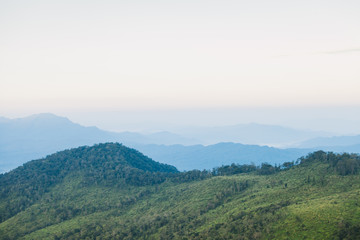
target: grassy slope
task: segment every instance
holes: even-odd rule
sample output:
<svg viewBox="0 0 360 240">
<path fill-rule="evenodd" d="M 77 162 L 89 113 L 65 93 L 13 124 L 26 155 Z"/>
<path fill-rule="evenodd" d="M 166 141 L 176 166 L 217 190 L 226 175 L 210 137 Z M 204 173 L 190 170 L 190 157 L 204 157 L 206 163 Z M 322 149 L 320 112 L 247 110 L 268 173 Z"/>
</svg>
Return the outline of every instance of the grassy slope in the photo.
<svg viewBox="0 0 360 240">
<path fill-rule="evenodd" d="M 243 174 L 231 176 L 215 177 L 201 181 L 178 184 L 166 182 L 158 186 L 134 187 L 118 189 L 95 186 L 80 188 L 81 176 L 73 177 L 69 176 L 62 184 L 55 187 L 38 203 L 0 224 L 0 236 L 13 238 L 21 236 L 25 239 L 56 239 L 56 236 L 64 238 L 83 238 L 88 235 L 94 238 L 113 238 L 186 239 L 216 238 L 222 239 L 336 239 L 343 237 L 360 227 L 360 175 L 340 176 L 328 172 L 326 164 L 316 163 L 309 167 L 298 166 L 286 171 L 267 176 L 261 176 L 253 174 Z"/>
</svg>

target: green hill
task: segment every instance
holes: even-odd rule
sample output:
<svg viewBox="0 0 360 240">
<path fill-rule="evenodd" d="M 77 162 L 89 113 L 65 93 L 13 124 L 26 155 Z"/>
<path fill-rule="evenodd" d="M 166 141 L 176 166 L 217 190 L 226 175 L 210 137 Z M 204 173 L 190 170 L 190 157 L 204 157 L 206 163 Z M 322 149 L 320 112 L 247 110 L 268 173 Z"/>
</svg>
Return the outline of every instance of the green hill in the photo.
<svg viewBox="0 0 360 240">
<path fill-rule="evenodd" d="M 44 159 L 30 162 L 21 167 L 0 176 L 0 239 L 360 239 L 360 159 L 358 155 L 317 152 L 300 159 L 298 164 L 288 162 L 279 167 L 264 164 L 260 167 L 249 165 L 237 165 L 225 166 L 209 171 L 192 171 L 180 173 L 173 167 L 155 162 L 136 151 L 117 144 L 102 144 L 91 147 L 83 147 L 53 154 Z"/>
</svg>

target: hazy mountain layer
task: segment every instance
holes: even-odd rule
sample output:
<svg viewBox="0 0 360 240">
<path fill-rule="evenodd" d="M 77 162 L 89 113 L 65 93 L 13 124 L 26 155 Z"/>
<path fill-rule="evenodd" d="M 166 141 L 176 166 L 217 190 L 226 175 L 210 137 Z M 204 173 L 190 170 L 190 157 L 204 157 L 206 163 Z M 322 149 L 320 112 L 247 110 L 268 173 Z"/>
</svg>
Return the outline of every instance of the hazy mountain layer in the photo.
<svg viewBox="0 0 360 240">
<path fill-rule="evenodd" d="M 311 148 L 318 147 L 316 148 L 323 147 L 340 147 L 347 146 L 360 145 L 360 135 L 355 135 L 357 136 L 339 136 L 329 137 L 325 138 L 325 137 L 310 139 L 299 144 L 298 147 L 305 148 Z"/>
<path fill-rule="evenodd" d="M 295 161 L 300 157 L 312 151 L 311 149 L 280 149 L 266 146 L 246 145 L 235 143 L 220 143 L 213 145 L 206 146 L 200 145 L 189 146 L 175 145 L 168 146 L 162 145 L 132 145 L 134 147 L 157 161 L 176 166 L 179 170 L 206 169 L 211 169 L 216 166 L 227 165 L 232 163 L 245 164 L 249 164 L 253 163 L 256 165 L 266 162 L 273 164 L 280 164 L 286 161 Z"/>
<path fill-rule="evenodd" d="M 226 127 L 210 128 L 191 128 L 183 133 L 187 134 L 192 133 L 186 137 L 167 132 L 160 132 L 146 135 L 132 132 L 113 133 L 101 130 L 95 127 L 86 127 L 76 124 L 65 118 L 49 114 L 38 114 L 26 118 L 14 119 L 0 118 L 0 172 L 4 172 L 19 166 L 28 161 L 43 157 L 54 152 L 84 145 L 91 145 L 103 142 L 119 142 L 139 149 L 152 158 L 160 162 L 172 164 L 181 170 L 200 169 L 209 169 L 224 164 L 237 163 L 242 164 L 251 162 L 258 164 L 262 162 L 279 163 L 289 160 L 294 160 L 307 153 L 319 149 L 341 152 L 347 151 L 352 152 L 360 152 L 360 145 L 354 146 L 336 146 L 306 149 L 280 149 L 250 145 L 227 143 L 215 144 L 207 146 L 197 145 L 188 145 L 207 140 L 214 141 L 225 139 L 231 139 L 238 141 L 250 142 L 254 141 L 278 143 L 282 141 L 291 141 L 315 134 L 325 134 L 323 133 L 306 132 L 280 127 L 255 124 L 246 124 Z M 197 136 L 200 140 L 189 139 L 193 136 Z M 177 143 L 186 144 L 186 147 Z"/>
<path fill-rule="evenodd" d="M 38 114 L 26 118 L 14 119 L 12 120 L 4 118 L 0 119 L 0 172 L 6 171 L 14 168 L 28 161 L 43 157 L 54 152 L 85 145 L 91 145 L 103 142 L 119 142 L 129 144 L 137 143 L 138 144 L 145 144 L 154 143 L 161 144 L 168 143 L 168 144 L 192 142 L 180 136 L 174 134 L 163 132 L 147 135 L 143 135 L 138 133 L 128 132 L 116 133 L 104 131 L 94 127 L 85 127 L 72 122 L 66 118 L 56 116 L 52 114 Z"/>
<path fill-rule="evenodd" d="M 221 142 L 231 142 L 247 144 L 260 145 L 278 146 L 282 147 L 291 146 L 297 143 L 316 137 L 325 137 L 332 136 L 332 134 L 327 132 L 304 130 L 299 130 L 280 126 L 251 123 L 249 124 L 241 124 L 229 126 L 209 127 L 193 127 L 183 128 L 176 131 L 178 133 L 189 138 L 195 138 L 200 140 L 204 145 L 215 144 Z"/>
</svg>

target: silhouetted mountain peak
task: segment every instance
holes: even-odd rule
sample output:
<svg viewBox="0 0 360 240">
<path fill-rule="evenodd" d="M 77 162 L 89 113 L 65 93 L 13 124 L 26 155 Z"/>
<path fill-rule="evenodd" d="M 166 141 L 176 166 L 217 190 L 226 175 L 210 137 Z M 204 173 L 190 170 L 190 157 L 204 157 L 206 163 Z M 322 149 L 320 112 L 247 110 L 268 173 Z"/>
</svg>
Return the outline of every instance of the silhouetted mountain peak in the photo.
<svg viewBox="0 0 360 240">
<path fill-rule="evenodd" d="M 39 122 L 44 123 L 51 124 L 49 123 L 60 124 L 75 124 L 67 118 L 50 113 L 39 113 L 41 114 L 36 114 L 20 119 L 23 121 Z"/>
</svg>

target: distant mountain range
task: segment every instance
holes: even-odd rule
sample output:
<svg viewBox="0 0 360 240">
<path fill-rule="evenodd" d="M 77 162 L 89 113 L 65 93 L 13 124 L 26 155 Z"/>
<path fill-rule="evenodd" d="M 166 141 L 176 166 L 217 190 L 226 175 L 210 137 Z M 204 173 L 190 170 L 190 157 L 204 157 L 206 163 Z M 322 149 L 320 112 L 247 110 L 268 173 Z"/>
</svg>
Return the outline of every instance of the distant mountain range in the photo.
<svg viewBox="0 0 360 240">
<path fill-rule="evenodd" d="M 287 142 L 296 142 L 314 135 L 321 136 L 329 133 L 305 131 L 297 130 L 275 126 L 255 124 L 247 124 L 224 127 L 207 128 L 203 127 L 183 129 L 182 135 L 169 132 L 160 132 L 149 134 L 144 134 L 133 132 L 122 132 L 118 133 L 101 130 L 96 127 L 85 127 L 72 122 L 66 118 L 47 113 L 34 115 L 24 118 L 14 119 L 0 118 L 0 172 L 8 171 L 28 161 L 41 158 L 58 151 L 85 145 L 90 146 L 94 144 L 106 142 L 119 142 L 137 149 L 157 161 L 174 165 L 180 170 L 201 169 L 210 169 L 223 164 L 240 163 L 253 163 L 258 164 L 262 162 L 277 163 L 296 160 L 297 158 L 315 150 L 322 149 L 327 151 L 348 152 L 360 152 L 360 136 L 324 138 L 317 138 L 298 143 L 298 148 L 281 149 L 267 146 L 247 145 L 256 142 L 268 142 L 274 145 Z M 216 144 L 204 146 L 204 142 Z"/>
<path fill-rule="evenodd" d="M 246 164 L 253 164 L 258 165 L 264 162 L 275 164 L 279 164 L 288 161 L 296 161 L 299 157 L 303 156 L 312 151 L 312 149 L 282 149 L 265 146 L 251 145 L 247 145 L 236 143 L 220 143 L 208 146 L 198 145 L 191 146 L 175 145 L 168 146 L 164 145 L 157 145 L 153 144 L 149 145 L 134 145 L 132 146 L 148 156 L 160 162 L 176 166 L 179 170 L 206 169 L 211 169 L 218 166 L 225 165 L 229 165 L 233 163 Z"/>
<path fill-rule="evenodd" d="M 342 136 L 324 137 L 320 137 L 312 139 L 310 139 L 299 144 L 298 147 L 302 148 L 317 147 L 332 147 L 337 146 L 335 147 L 345 146 L 349 146 L 356 145 L 360 144 L 360 135 L 357 135 L 353 136 Z"/>
<path fill-rule="evenodd" d="M 30 160 L 40 158 L 52 153 L 66 149 L 86 145 L 91 145 L 103 142 L 120 142 L 128 145 L 135 144 L 166 144 L 164 143 L 173 144 L 177 143 L 186 144 L 194 144 L 196 142 L 174 134 L 166 132 L 162 132 L 146 135 L 133 132 L 124 132 L 118 133 L 105 131 L 101 130 L 96 127 L 85 127 L 75 123 L 64 117 L 61 117 L 51 114 L 46 113 L 34 115 L 24 118 L 12 119 L 0 118 L 0 172 L 9 170 Z"/>
<path fill-rule="evenodd" d="M 268 125 L 253 123 L 247 124 L 240 124 L 228 126 L 210 127 L 188 127 L 173 131 L 183 136 L 200 140 L 202 144 L 208 145 L 223 142 L 229 142 L 258 145 L 265 145 L 279 147 L 289 147 L 309 139 L 317 137 L 328 137 L 334 135 L 331 133 L 319 131 L 303 130 L 294 129 L 275 125 Z"/>
</svg>

